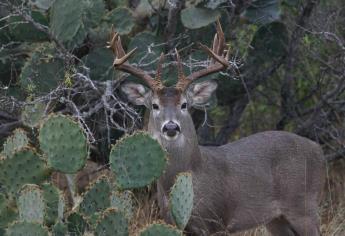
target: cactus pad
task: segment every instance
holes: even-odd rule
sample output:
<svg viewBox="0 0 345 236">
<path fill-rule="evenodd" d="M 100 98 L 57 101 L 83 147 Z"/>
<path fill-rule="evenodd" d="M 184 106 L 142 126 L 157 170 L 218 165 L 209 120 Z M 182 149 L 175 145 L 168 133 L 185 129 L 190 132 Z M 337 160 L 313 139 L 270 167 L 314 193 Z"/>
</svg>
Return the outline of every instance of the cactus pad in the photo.
<svg viewBox="0 0 345 236">
<path fill-rule="evenodd" d="M 176 228 L 170 225 L 168 225 L 164 223 L 155 223 L 148 226 L 139 233 L 139 236 L 181 236 L 183 235 L 181 231 L 180 231 Z"/>
<path fill-rule="evenodd" d="M 5 189 L 9 194 L 15 195 L 17 192 L 24 184 L 31 183 L 37 184 L 40 183 L 47 178 L 49 174 L 49 170 L 47 169 L 45 161 L 39 158 L 35 152 L 31 149 L 27 148 L 22 149 L 17 151 L 13 154 L 12 158 L 6 159 L 0 159 L 0 183 Z"/>
<path fill-rule="evenodd" d="M 42 224 L 43 224 L 45 213 L 45 204 L 43 196 L 43 192 L 40 188 L 39 186 L 32 184 L 27 184 L 22 187 L 22 188 L 19 193 L 19 198 L 18 196 L 17 204 L 19 211 L 19 217 L 21 221 L 32 222 L 36 222 Z"/>
<path fill-rule="evenodd" d="M 0 195 L 0 228 L 6 227 L 9 223 L 15 220 L 17 216 L 17 213 L 15 209 L 15 203 L 8 200 L 1 192 Z M 0 235 L 2 235 L 1 232 Z"/>
<path fill-rule="evenodd" d="M 165 152 L 157 141 L 151 138 L 149 134 L 143 132 L 139 132 L 129 136 L 125 137 L 119 141 L 116 145 L 113 146 L 109 157 L 111 169 L 116 175 L 116 181 L 121 189 L 137 188 L 147 186 L 162 174 L 167 162 L 166 154 Z"/>
<path fill-rule="evenodd" d="M 57 222 L 52 228 L 52 235 L 55 236 L 64 236 L 68 235 L 68 229 L 66 225 L 61 222 Z"/>
<path fill-rule="evenodd" d="M 32 128 L 38 126 L 40 121 L 42 120 L 45 114 L 46 105 L 43 103 L 41 102 L 37 102 L 32 104 L 27 104 L 25 105 L 21 115 L 22 120 L 24 125 L 25 125 Z"/>
<path fill-rule="evenodd" d="M 10 137 L 9 136 L 3 146 L 3 150 L 1 154 L 8 158 L 11 157 L 14 151 L 22 148 L 28 146 L 29 142 L 29 140 L 26 133 L 23 129 L 16 129 Z"/>
<path fill-rule="evenodd" d="M 134 211 L 133 198 L 133 193 L 127 190 L 122 192 L 115 191 L 111 194 L 110 199 L 110 203 L 111 207 L 115 208 L 124 213 L 127 219 L 131 219 L 133 215 Z"/>
<path fill-rule="evenodd" d="M 39 135 L 40 146 L 42 150 L 48 157 L 48 165 L 58 171 L 66 173 L 74 173 L 81 169 L 85 164 L 88 154 L 88 150 L 87 141 L 82 129 L 79 124 L 67 116 L 59 115 L 53 115 L 46 119 L 40 128 Z"/>
<path fill-rule="evenodd" d="M 76 236 L 80 236 L 84 234 L 88 226 L 87 222 L 86 221 L 83 216 L 75 212 L 72 212 L 67 218 L 67 222 L 68 232 L 72 235 Z"/>
<path fill-rule="evenodd" d="M 99 219 L 95 230 L 95 235 L 98 236 L 127 236 L 129 235 L 128 230 L 128 223 L 126 218 L 124 214 L 121 212 L 113 208 L 110 208 L 105 211 L 104 212 Z"/>
<path fill-rule="evenodd" d="M 46 228 L 42 227 L 43 226 L 37 223 L 25 222 L 15 222 L 8 228 L 5 235 L 8 236 L 48 236 L 48 232 Z"/>
<path fill-rule="evenodd" d="M 62 195 L 58 189 L 53 185 L 50 183 L 45 183 L 40 186 L 42 187 L 44 200 L 46 204 L 46 213 L 44 221 L 47 226 L 49 226 L 54 225 L 58 218 L 60 218 L 61 219 L 63 215 L 64 203 Z"/>
<path fill-rule="evenodd" d="M 180 229 L 184 229 L 187 224 L 192 212 L 194 195 L 193 188 L 192 177 L 190 173 L 180 173 L 177 177 L 174 185 L 171 190 L 170 195 L 170 207 L 172 215 L 177 225 Z"/>
<path fill-rule="evenodd" d="M 107 178 L 103 176 L 102 176 L 95 182 L 83 196 L 83 200 L 80 204 L 79 211 L 80 212 L 84 215 L 89 217 L 93 215 L 93 214 L 104 210 L 110 206 L 110 196 L 111 192 L 110 188 L 110 184 Z"/>
</svg>

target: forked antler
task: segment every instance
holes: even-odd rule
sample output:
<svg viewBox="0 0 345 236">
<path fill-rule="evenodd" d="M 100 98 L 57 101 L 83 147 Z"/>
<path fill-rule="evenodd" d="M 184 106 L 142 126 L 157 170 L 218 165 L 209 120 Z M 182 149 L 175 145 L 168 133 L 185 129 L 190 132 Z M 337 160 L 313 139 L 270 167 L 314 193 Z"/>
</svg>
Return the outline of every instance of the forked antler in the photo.
<svg viewBox="0 0 345 236">
<path fill-rule="evenodd" d="M 186 90 L 190 83 L 191 83 L 197 79 L 222 70 L 226 68 L 230 65 L 228 61 L 229 55 L 229 50 L 225 50 L 226 47 L 224 34 L 220 24 L 219 20 L 217 20 L 217 27 L 216 25 L 217 32 L 215 35 L 213 43 L 212 50 L 206 46 L 200 43 L 199 44 L 202 49 L 208 53 L 211 58 L 211 62 L 208 67 L 198 71 L 194 72 L 190 75 L 186 77 L 183 72 L 183 68 L 180 59 L 179 55 L 177 50 L 175 50 L 177 59 L 178 75 L 178 81 L 175 87 L 183 91 Z"/>
<path fill-rule="evenodd" d="M 175 49 L 177 60 L 178 77 L 178 81 L 175 87 L 181 91 L 185 91 L 189 85 L 194 81 L 199 78 L 222 70 L 226 68 L 230 65 L 228 61 L 229 55 L 229 51 L 225 50 L 226 46 L 225 41 L 224 34 L 218 19 L 217 24 L 217 32 L 215 35 L 213 43 L 212 50 L 206 46 L 200 43 L 200 47 L 211 57 L 211 62 L 208 67 L 198 71 L 194 72 L 190 75 L 186 77 L 183 72 L 183 68 L 178 51 Z M 164 86 L 161 80 L 162 69 L 162 65 L 164 60 L 164 54 L 162 53 L 160 57 L 156 74 L 155 79 L 154 79 L 144 71 L 131 65 L 127 62 L 130 56 L 135 52 L 136 48 L 132 50 L 126 54 L 123 48 L 121 43 L 121 39 L 118 33 L 113 30 L 111 35 L 111 39 L 109 43 L 109 48 L 111 48 L 115 56 L 115 59 L 113 65 L 116 69 L 129 73 L 141 79 L 154 91 L 160 90 L 164 88 Z"/>
<path fill-rule="evenodd" d="M 112 65 L 117 69 L 133 75 L 141 79 L 154 91 L 159 90 L 165 88 L 161 81 L 162 65 L 164 58 L 164 54 L 162 54 L 160 58 L 156 75 L 156 79 L 154 79 L 144 71 L 131 65 L 127 62 L 130 56 L 135 52 L 136 48 L 135 48 L 126 54 L 123 48 L 119 34 L 112 29 L 111 39 L 108 47 L 111 48 L 115 56 L 115 59 Z"/>
</svg>

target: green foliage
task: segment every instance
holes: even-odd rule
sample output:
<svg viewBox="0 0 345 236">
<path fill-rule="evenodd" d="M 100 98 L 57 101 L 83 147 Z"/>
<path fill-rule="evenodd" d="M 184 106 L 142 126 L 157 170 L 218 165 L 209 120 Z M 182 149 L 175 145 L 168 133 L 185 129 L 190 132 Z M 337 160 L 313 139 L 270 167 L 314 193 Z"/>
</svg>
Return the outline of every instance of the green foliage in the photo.
<svg viewBox="0 0 345 236">
<path fill-rule="evenodd" d="M 67 224 L 68 232 L 73 235 L 78 236 L 82 236 L 85 232 L 88 226 L 87 222 L 81 214 L 75 212 L 71 212 L 69 216 L 67 218 Z"/>
<path fill-rule="evenodd" d="M 107 178 L 103 176 L 97 180 L 82 197 L 82 202 L 80 203 L 79 210 L 80 213 L 85 216 L 90 217 L 94 214 L 103 211 L 110 206 L 110 196 L 111 192 L 110 185 L 108 178 Z"/>
<path fill-rule="evenodd" d="M 44 11 L 49 9 L 55 0 L 28 0 L 28 4 L 37 8 L 41 10 L 45 10 Z"/>
<path fill-rule="evenodd" d="M 43 197 L 46 205 L 45 206 L 45 217 L 44 221 L 47 226 L 50 226 L 56 223 L 58 219 L 62 219 L 63 215 L 64 205 L 64 200 L 62 195 L 57 187 L 50 183 L 45 183 L 41 185 L 41 186 L 43 193 Z"/>
<path fill-rule="evenodd" d="M 195 29 L 203 27 L 209 25 L 209 24 L 214 22 L 220 17 L 220 13 L 218 10 L 214 10 L 206 8 L 199 8 L 192 7 L 184 9 L 181 12 L 181 20 L 183 24 L 186 28 L 193 29 Z"/>
<path fill-rule="evenodd" d="M 113 64 L 114 56 L 110 50 L 106 48 L 95 48 L 93 51 L 83 58 L 83 60 L 85 64 L 90 70 L 90 75 L 91 79 L 98 81 L 103 81 L 110 80 L 113 78 L 114 74 Z"/>
<path fill-rule="evenodd" d="M 73 48 L 80 45 L 83 42 L 91 28 L 96 26 L 100 21 L 103 15 L 105 10 L 105 6 L 103 0 L 81 0 L 60 0 L 53 3 L 51 10 L 51 16 L 50 27 L 53 34 L 56 38 L 62 42 L 69 48 Z"/>
<path fill-rule="evenodd" d="M 280 17 L 280 9 L 279 11 L 280 1 L 278 0 L 257 0 L 252 2 L 250 6 L 247 8 L 243 14 L 243 16 L 247 19 L 252 23 L 259 24 L 265 24 L 278 20 Z"/>
<path fill-rule="evenodd" d="M 42 224 L 44 220 L 45 214 L 45 203 L 43 195 L 43 192 L 39 186 L 32 184 L 27 184 L 22 187 L 22 188 L 19 193 L 19 198 L 18 196 L 17 204 L 19 212 L 19 217 L 20 221 L 32 222 L 36 222 Z"/>
<path fill-rule="evenodd" d="M 151 183 L 161 175 L 166 165 L 167 160 L 166 158 L 166 154 L 158 142 L 150 137 L 147 133 L 139 132 L 130 136 L 126 136 L 120 140 L 112 147 L 109 159 L 110 159 L 110 167 L 116 176 L 116 180 L 120 188 L 124 189 L 144 187 Z"/>
<path fill-rule="evenodd" d="M 85 164 L 88 154 L 88 147 L 86 138 L 83 130 L 77 122 L 66 116 L 60 115 L 52 115 L 45 120 L 41 126 L 39 133 L 40 149 L 46 154 L 48 161 L 48 165 L 56 170 L 66 173 L 74 173 L 81 169 Z"/>
<path fill-rule="evenodd" d="M 44 41 L 48 40 L 48 37 L 46 33 L 39 30 L 31 23 L 24 23 L 22 22 L 26 22 L 25 19 L 20 16 L 14 16 L 10 18 L 9 19 L 10 29 L 10 33 L 14 40 L 20 41 L 33 42 L 37 42 Z M 40 12 L 38 11 L 32 11 L 31 14 L 32 19 L 36 22 L 44 26 L 48 26 L 48 20 L 46 16 Z"/>
<path fill-rule="evenodd" d="M 156 68 L 156 63 L 157 59 L 163 51 L 163 45 L 160 44 L 164 41 L 159 37 L 150 32 L 146 31 L 145 31 L 135 35 L 131 40 L 128 46 L 128 50 L 133 50 L 131 49 L 137 48 L 137 49 L 134 55 L 129 59 L 130 63 L 142 64 L 146 65 L 144 69 L 147 70 L 155 70 Z"/>
<path fill-rule="evenodd" d="M 68 230 L 67 226 L 61 222 L 57 222 L 52 228 L 52 235 L 55 236 L 64 236 L 69 235 L 67 234 Z"/>
<path fill-rule="evenodd" d="M 28 103 L 25 105 L 21 114 L 21 119 L 22 117 L 23 124 L 29 127 L 33 128 L 38 126 L 40 121 L 42 120 L 45 114 L 46 105 L 44 103 L 40 102 L 37 102 L 33 103 Z"/>
<path fill-rule="evenodd" d="M 8 194 L 15 195 L 20 188 L 25 184 L 29 183 L 38 184 L 45 180 L 49 174 L 45 161 L 40 158 L 32 149 L 26 148 L 22 148 L 13 154 L 12 158 L 0 159 L 0 169 L 3 171 L 0 171 L 0 183 Z"/>
<path fill-rule="evenodd" d="M 29 93 L 36 93 L 39 95 L 50 92 L 52 90 L 63 80 L 64 74 L 64 66 L 62 60 L 56 56 L 54 46 L 50 44 L 45 43 L 37 47 L 25 64 L 20 75 L 19 80 L 21 87 Z"/>
<path fill-rule="evenodd" d="M 139 236 L 181 236 L 183 235 L 181 231 L 170 225 L 168 225 L 164 223 L 155 223 L 151 225 L 149 225 L 139 233 Z"/>
<path fill-rule="evenodd" d="M 221 5 L 222 4 L 227 2 L 227 0 L 208 0 L 205 6 L 206 7 L 211 9 L 215 9 Z"/>
<path fill-rule="evenodd" d="M 103 110 L 96 116 L 86 118 L 83 124 L 98 123 L 89 130 L 99 132 L 95 135 L 97 142 L 89 146 L 81 125 L 68 116 L 52 115 L 44 120 L 45 113 L 65 111 L 71 109 L 64 99 L 67 95 L 78 106 L 83 97 L 70 97 L 70 91 L 84 85 L 72 75 L 76 72 L 85 74 L 84 65 L 90 69 L 90 77 L 96 87 L 92 92 L 102 95 L 105 83 L 122 76 L 113 67 L 114 55 L 105 47 L 112 25 L 120 33 L 125 52 L 137 47 L 136 53 L 130 57 L 129 62 L 153 75 L 156 69 L 159 55 L 163 52 L 167 55 L 163 71 L 163 82 L 169 86 L 175 83 L 177 76 L 173 49 L 177 46 L 183 58 L 185 74 L 204 68 L 207 55 L 196 48 L 196 41 L 209 45 L 215 33 L 214 21 L 220 19 L 230 47 L 230 60 L 237 60 L 241 65 L 235 72 L 231 70 L 205 77 L 201 80 L 218 79 L 217 97 L 212 97 L 210 114 L 217 131 L 242 104 L 237 103 L 247 92 L 244 84 L 248 85 L 287 53 L 287 46 L 290 42 L 288 29 L 294 29 L 296 25 L 292 18 L 298 19 L 300 0 L 262 0 L 250 1 L 249 6 L 238 4 L 229 13 L 227 0 L 186 0 L 171 36 L 167 24 L 171 2 L 156 0 L 140 0 L 137 7 L 124 0 L 27 0 L 19 9 L 48 30 L 51 35 L 45 33 L 19 15 L 7 17 L 11 12 L 0 5 L 0 67 L 0 95 L 13 96 L 26 104 L 18 117 L 28 129 L 30 140 L 24 130 L 15 130 L 5 143 L 0 157 L 0 234 L 15 235 L 47 235 L 47 226 L 50 230 L 49 235 L 84 235 L 86 231 L 99 235 L 128 235 L 129 224 L 136 219 L 134 206 L 140 207 L 137 194 L 142 190 L 122 191 L 128 189 L 145 187 L 161 176 L 167 164 L 166 154 L 157 142 L 144 133 L 139 132 L 119 140 L 113 136 L 113 127 L 107 134 L 116 145 L 112 147 L 110 155 L 110 167 L 116 178 L 100 178 L 81 195 L 72 194 L 73 207 L 65 209 L 63 196 L 48 177 L 53 169 L 60 172 L 75 173 L 83 168 L 91 150 L 92 160 L 107 160 L 109 152 L 99 153 L 98 145 L 109 148 L 102 133 L 104 125 L 98 118 L 102 116 Z M 334 40 L 333 35 L 308 34 L 303 37 L 298 48 L 299 63 L 291 73 L 294 79 L 295 98 L 300 101 L 299 109 L 309 108 L 318 102 L 318 94 L 312 95 L 310 88 L 321 88 L 332 75 L 330 71 L 343 67 L 332 62 L 339 57 L 339 44 L 344 29 L 341 16 L 337 16 L 334 32 L 340 40 Z M 281 77 L 285 72 L 281 67 L 267 84 L 257 87 L 255 91 L 249 91 L 250 102 L 242 116 L 240 131 L 235 137 L 242 135 L 250 130 L 271 129 L 279 116 Z M 153 224 L 141 231 L 139 235 L 181 235 L 189 219 L 193 205 L 193 192 L 191 175 L 185 173 L 178 176 L 169 196 L 170 211 L 179 229 L 162 223 Z M 273 101 L 274 109 L 256 97 L 264 94 Z M 119 124 L 123 121 L 116 112 L 111 118 Z M 114 96 L 118 98 L 116 83 L 112 83 Z M 322 1 L 322 7 L 329 7 L 335 3 Z M 76 183 L 68 183 L 72 193 Z M 271 87 L 277 90 L 278 96 L 271 91 Z M 302 101 L 306 94 L 311 94 L 307 100 Z M 314 60 L 306 54 L 320 57 Z M 323 78 L 316 83 L 311 78 Z M 36 102 L 35 97 L 43 96 L 37 99 L 45 103 Z M 331 82 L 328 87 L 333 87 L 337 83 Z M 84 116 L 85 106 L 79 115 Z M 114 109 L 124 109 L 116 105 Z M 8 1 L 19 3 L 23 1 Z M 13 222 L 19 220 L 26 222 Z"/>
<path fill-rule="evenodd" d="M 128 230 L 128 222 L 125 216 L 122 212 L 117 210 L 114 208 L 110 208 L 106 210 L 105 210 L 99 219 L 97 225 L 95 229 L 95 235 L 98 236 L 127 236 L 129 235 Z"/>
<path fill-rule="evenodd" d="M 10 158 L 16 150 L 18 150 L 29 145 L 29 140 L 26 133 L 23 129 L 17 129 L 15 130 L 14 130 L 13 134 L 7 138 L 3 146 L 3 150 L 0 154 L 1 157 L 1 155 L 7 158 Z"/>
<path fill-rule="evenodd" d="M 6 196 L 2 193 L 0 193 L 0 229 L 2 228 L 6 228 L 8 224 L 12 222 L 16 219 L 18 214 L 16 209 L 15 206 L 14 202 L 6 198 Z"/>
<path fill-rule="evenodd" d="M 127 219 L 131 219 L 134 213 L 133 193 L 127 190 L 122 192 L 117 191 L 113 191 L 110 197 L 110 203 L 111 207 L 115 208 L 122 212 L 123 212 Z"/>
<path fill-rule="evenodd" d="M 177 225 L 180 229 L 184 229 L 187 224 L 192 212 L 194 194 L 193 190 L 192 175 L 189 173 L 180 173 L 177 177 L 174 185 L 171 190 L 170 195 L 170 206 L 172 215 L 174 218 Z"/>
<path fill-rule="evenodd" d="M 247 59 L 248 62 L 256 65 L 261 64 L 265 62 L 271 62 L 283 56 L 286 52 L 289 39 L 287 30 L 285 24 L 280 22 L 272 22 L 272 23 L 262 26 L 257 30 L 252 40 L 251 44 L 251 48 L 249 51 Z"/>
<path fill-rule="evenodd" d="M 121 35 L 126 35 L 130 33 L 133 29 L 135 25 L 133 16 L 131 15 L 133 14 L 130 9 L 123 7 L 119 7 L 106 14 L 104 18 L 103 17 L 103 21 L 108 23 L 109 25 L 113 24 L 115 31 L 119 33 Z"/>
<path fill-rule="evenodd" d="M 8 228 L 5 235 L 8 236 L 48 236 L 48 232 L 46 228 L 45 228 L 41 225 L 37 223 L 29 222 L 15 222 Z"/>
</svg>

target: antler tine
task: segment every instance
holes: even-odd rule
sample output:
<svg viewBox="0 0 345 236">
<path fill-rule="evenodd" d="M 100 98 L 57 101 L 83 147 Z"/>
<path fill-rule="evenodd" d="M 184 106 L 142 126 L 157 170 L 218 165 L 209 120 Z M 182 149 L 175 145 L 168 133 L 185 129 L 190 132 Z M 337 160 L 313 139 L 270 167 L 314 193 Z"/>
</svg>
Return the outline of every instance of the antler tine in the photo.
<svg viewBox="0 0 345 236">
<path fill-rule="evenodd" d="M 161 80 L 162 70 L 163 70 L 162 66 L 165 58 L 164 55 L 164 53 L 162 52 L 159 59 L 156 73 L 155 80 Z"/>
<path fill-rule="evenodd" d="M 182 62 L 181 61 L 180 56 L 177 49 L 175 47 L 175 52 L 177 61 L 178 79 L 177 83 L 174 87 L 180 90 L 185 90 L 186 86 L 187 88 L 190 82 L 187 80 L 185 75 L 184 75 Z"/>
<path fill-rule="evenodd" d="M 153 78 L 144 71 L 129 64 L 128 61 L 129 57 L 135 52 L 136 48 L 135 48 L 128 53 L 126 54 L 122 46 L 121 40 L 119 34 L 113 30 L 112 29 L 111 39 L 108 48 L 111 48 L 115 56 L 114 63 L 113 61 L 113 66 L 117 69 L 133 75 L 140 79 L 142 79 L 152 90 L 156 90 L 161 88 L 161 82 L 157 83 Z"/>
<path fill-rule="evenodd" d="M 212 50 L 218 54 L 216 55 L 223 55 L 223 51 L 226 46 L 225 42 L 225 38 L 224 33 L 221 26 L 219 19 L 217 21 L 216 28 L 217 34 L 216 32 L 217 41 L 217 45 L 216 50 Z"/>
<path fill-rule="evenodd" d="M 177 87 L 184 90 L 188 87 L 188 85 L 197 79 L 208 75 L 214 73 L 218 72 L 230 66 L 228 59 L 229 55 L 229 51 L 226 52 L 226 56 L 224 53 L 224 50 L 226 46 L 224 34 L 220 24 L 219 20 L 217 20 L 217 27 L 216 25 L 217 32 L 215 35 L 214 40 L 212 46 L 212 50 L 208 47 L 200 43 L 199 42 L 199 46 L 211 57 L 211 63 L 207 68 L 194 72 L 186 78 L 180 79 L 180 76 L 178 82 L 176 86 Z M 178 59 L 179 61 L 179 56 Z"/>
<path fill-rule="evenodd" d="M 163 52 L 162 52 L 159 59 L 156 73 L 155 79 L 154 81 L 156 89 L 163 89 L 164 87 L 163 83 L 162 82 L 161 77 L 163 69 L 163 64 L 165 57 Z"/>
</svg>

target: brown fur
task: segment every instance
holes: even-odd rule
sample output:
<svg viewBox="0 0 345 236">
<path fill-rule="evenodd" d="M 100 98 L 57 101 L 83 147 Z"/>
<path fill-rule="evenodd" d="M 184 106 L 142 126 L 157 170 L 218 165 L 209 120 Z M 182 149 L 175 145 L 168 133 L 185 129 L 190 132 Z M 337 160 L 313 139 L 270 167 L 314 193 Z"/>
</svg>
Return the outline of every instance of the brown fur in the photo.
<svg viewBox="0 0 345 236">
<path fill-rule="evenodd" d="M 167 90 L 159 94 L 153 94 L 146 96 L 146 106 L 150 108 L 152 103 L 159 103 L 159 111 L 150 111 L 148 130 L 167 150 L 169 154 L 169 163 L 165 173 L 158 181 L 158 201 L 162 215 L 167 222 L 174 223 L 168 208 L 168 194 L 178 173 L 186 171 L 191 172 L 193 178 L 194 198 L 194 205 L 191 218 L 186 229 L 190 234 L 199 236 L 212 234 L 223 235 L 248 229 L 261 225 L 266 225 L 269 231 L 276 236 L 302 235 L 315 236 L 320 235 L 319 230 L 318 206 L 325 177 L 325 160 L 320 146 L 312 141 L 288 132 L 278 131 L 270 131 L 259 133 L 219 147 L 204 147 L 198 145 L 196 133 L 192 119 L 188 112 L 181 109 L 180 104 L 186 101 L 191 105 L 205 101 L 216 88 L 211 82 L 204 82 L 198 86 L 192 87 L 186 92 L 181 94 L 177 91 Z M 163 135 L 161 127 L 168 121 L 175 121 L 180 124 L 181 132 L 175 140 L 169 140 Z"/>
</svg>

